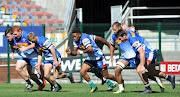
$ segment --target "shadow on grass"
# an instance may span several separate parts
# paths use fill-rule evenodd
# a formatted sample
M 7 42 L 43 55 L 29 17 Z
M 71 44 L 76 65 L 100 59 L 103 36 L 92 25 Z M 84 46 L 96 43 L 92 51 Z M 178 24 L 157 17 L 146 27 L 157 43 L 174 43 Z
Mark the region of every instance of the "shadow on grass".
M 37 92 L 39 90 L 28 90 L 30 91 L 25 91 L 28 92 Z M 41 90 L 47 92 L 53 92 L 50 90 Z M 69 92 L 71 91 L 67 91 L 60 90 L 60 91 L 57 92 Z

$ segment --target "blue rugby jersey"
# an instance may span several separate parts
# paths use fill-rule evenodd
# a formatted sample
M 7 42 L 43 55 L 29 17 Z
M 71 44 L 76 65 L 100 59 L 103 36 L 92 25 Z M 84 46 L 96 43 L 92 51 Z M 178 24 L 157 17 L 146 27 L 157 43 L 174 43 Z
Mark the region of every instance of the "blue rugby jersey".
M 121 54 L 127 59 L 134 58 L 136 55 L 136 50 L 134 50 L 129 42 L 129 41 L 124 42 L 124 43 L 118 39 L 115 35 L 116 34 L 112 34 L 111 41 L 110 39 L 110 44 L 115 45 L 115 43 L 118 45 L 121 51 Z
M 25 46 L 25 47 L 29 45 L 30 45 L 30 43 L 27 38 L 28 32 L 24 31 L 23 32 L 21 38 L 19 39 L 15 37 L 13 38 L 15 38 L 14 43 L 13 49 L 14 48 L 17 50 L 18 54 L 24 58 L 33 59 L 37 58 L 38 54 L 37 53 L 34 49 L 30 49 L 20 53 L 21 52 L 17 49 L 20 48 L 23 46 Z
M 43 52 L 46 60 L 54 60 L 53 56 L 50 50 L 51 47 L 55 47 L 53 45 L 48 38 L 44 37 L 39 37 L 38 35 L 38 40 L 36 46 L 36 47 L 38 50 Z M 58 50 L 54 48 L 56 52 L 57 57 L 61 57 L 60 53 L 57 51 Z
M 79 43 L 74 40 L 73 39 L 73 43 L 74 47 L 77 47 L 83 50 L 85 50 L 88 46 L 92 46 L 93 50 L 94 51 L 88 52 L 88 58 L 86 59 L 91 60 L 99 60 L 103 55 L 102 51 L 101 50 L 97 45 L 95 42 L 88 34 L 82 33 L 82 35 L 80 39 Z
M 145 53 L 154 51 L 154 48 L 142 37 L 134 31 L 130 30 L 126 32 L 128 35 L 128 39 L 130 43 L 137 51 L 142 47 L 145 51 Z

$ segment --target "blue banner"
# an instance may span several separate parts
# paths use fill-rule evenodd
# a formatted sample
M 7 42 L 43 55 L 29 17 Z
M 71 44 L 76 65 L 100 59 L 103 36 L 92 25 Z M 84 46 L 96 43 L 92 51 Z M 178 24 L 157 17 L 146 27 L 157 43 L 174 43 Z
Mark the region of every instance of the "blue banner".
M 4 33 L 7 28 L 8 27 L 0 27 L 0 53 L 7 53 L 7 39 L 4 34 Z M 29 26 L 25 26 L 21 27 L 23 31 L 32 32 L 33 32 L 38 36 L 43 36 L 43 27 L 41 26 L 33 26 L 27 27 Z

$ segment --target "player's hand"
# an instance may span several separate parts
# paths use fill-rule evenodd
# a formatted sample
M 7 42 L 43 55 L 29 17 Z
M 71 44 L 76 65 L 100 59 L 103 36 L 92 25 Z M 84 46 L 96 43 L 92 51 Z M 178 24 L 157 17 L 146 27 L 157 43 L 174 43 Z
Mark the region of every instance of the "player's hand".
M 59 66 L 59 62 L 56 60 L 54 60 L 53 65 L 54 63 L 55 67 Z
M 35 68 L 39 68 L 41 64 L 39 63 L 38 62 L 35 66 Z
M 21 46 L 23 47 L 19 48 L 19 51 L 22 52 L 27 50 L 25 46 Z
M 115 47 L 114 50 L 118 50 L 118 47 Z
M 144 74 L 145 73 L 145 69 L 144 65 L 139 64 L 137 68 L 137 72 L 141 74 Z
M 71 50 L 69 46 L 66 50 L 67 55 L 68 54 L 71 54 Z
M 12 55 L 11 59 L 14 59 L 14 53 L 12 53 Z
M 77 55 L 78 55 L 82 54 L 80 52 L 82 51 L 78 50 L 77 51 Z
M 122 30 L 126 30 L 126 23 L 124 21 L 122 24 Z

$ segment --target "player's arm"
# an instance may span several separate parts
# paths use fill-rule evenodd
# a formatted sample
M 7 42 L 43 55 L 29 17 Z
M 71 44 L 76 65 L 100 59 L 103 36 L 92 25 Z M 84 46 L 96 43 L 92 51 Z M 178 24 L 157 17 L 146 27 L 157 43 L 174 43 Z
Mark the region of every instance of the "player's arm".
M 25 50 L 31 49 L 35 47 L 35 43 L 31 43 L 31 45 L 25 46 L 27 47 L 23 46 L 20 48 L 19 49 L 20 52 L 27 51 Z
M 66 53 L 72 55 L 72 56 L 76 56 L 77 54 L 78 47 L 74 47 L 74 51 L 71 51 L 70 47 L 69 46 L 66 50 Z
M 91 45 L 89 46 L 84 50 L 82 50 L 82 53 L 78 53 L 77 51 L 77 54 L 87 53 L 93 51 L 93 49 Z
M 139 52 L 140 56 L 140 63 L 138 67 L 137 68 L 137 72 L 144 74 L 145 72 L 145 66 L 144 68 L 145 60 L 145 51 L 142 46 L 140 42 L 139 44 L 139 41 L 136 41 L 131 45 Z
M 113 65 L 114 58 L 113 57 L 114 52 L 115 48 L 115 44 L 113 39 L 111 35 L 110 44 L 110 51 L 111 63 Z
M 11 58 L 14 59 L 14 49 L 12 44 L 10 44 L 12 56 Z
M 57 66 L 58 66 L 57 55 L 56 57 L 56 52 L 53 46 L 50 48 L 50 50 L 53 56 L 54 60 L 54 64 Z
M 101 37 L 100 36 L 96 36 L 95 39 L 95 41 L 100 41 L 106 45 L 110 48 L 110 43 L 109 45 L 108 41 Z
M 36 67 L 39 67 L 41 65 L 42 59 L 42 51 L 38 51 L 38 64 L 37 62 Z

